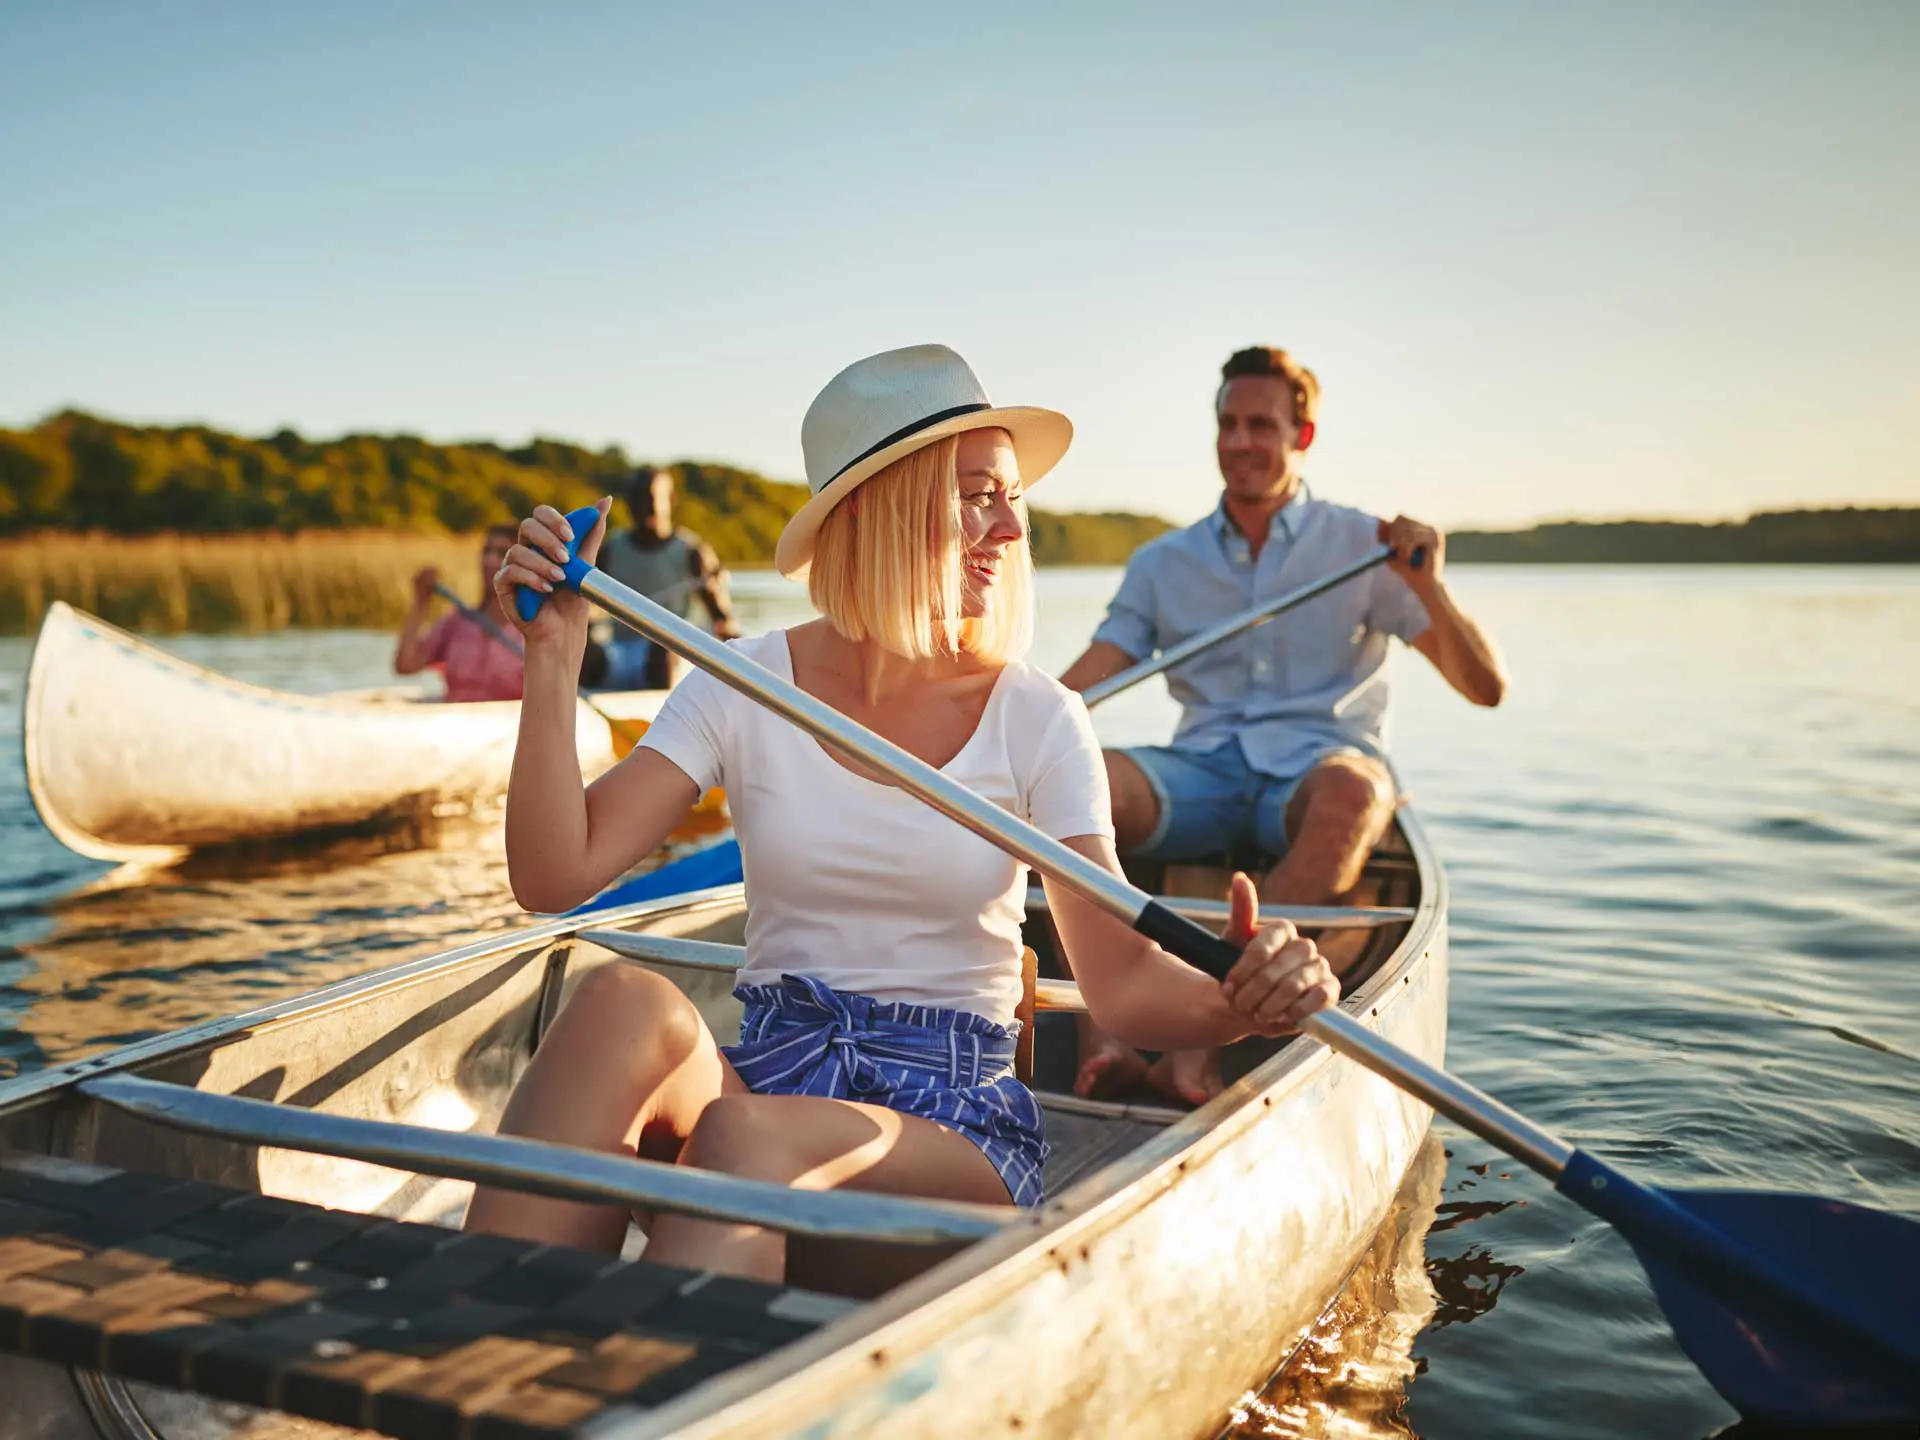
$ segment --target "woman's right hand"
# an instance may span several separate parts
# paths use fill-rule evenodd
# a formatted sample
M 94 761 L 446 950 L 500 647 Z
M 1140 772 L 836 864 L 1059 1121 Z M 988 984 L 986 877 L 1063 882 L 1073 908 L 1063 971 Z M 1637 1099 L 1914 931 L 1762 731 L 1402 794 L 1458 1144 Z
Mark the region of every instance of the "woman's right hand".
M 530 643 L 584 638 L 590 607 L 588 601 L 561 583 L 572 532 L 564 515 L 552 506 L 542 505 L 520 524 L 518 542 L 508 550 L 492 584 L 504 612 Z M 597 503 L 598 519 L 578 550 L 579 559 L 593 564 L 604 538 L 611 497 L 602 497 Z M 516 588 L 526 584 L 545 595 L 546 602 L 531 622 L 522 621 L 516 603 Z

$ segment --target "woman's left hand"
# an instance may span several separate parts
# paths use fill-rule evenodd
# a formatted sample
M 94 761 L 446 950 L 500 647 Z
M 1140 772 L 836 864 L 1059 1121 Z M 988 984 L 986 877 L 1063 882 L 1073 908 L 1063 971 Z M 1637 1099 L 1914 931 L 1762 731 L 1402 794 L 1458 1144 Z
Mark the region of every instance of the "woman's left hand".
M 1225 937 L 1245 943 L 1240 958 L 1222 984 L 1222 993 L 1233 1009 L 1245 1018 L 1251 1032 L 1271 1037 L 1293 1033 L 1303 1018 L 1338 1001 L 1340 984 L 1312 941 L 1301 937 L 1290 923 L 1283 921 L 1262 929 L 1257 926 L 1257 893 L 1248 875 L 1235 873 L 1230 892 L 1230 919 Z

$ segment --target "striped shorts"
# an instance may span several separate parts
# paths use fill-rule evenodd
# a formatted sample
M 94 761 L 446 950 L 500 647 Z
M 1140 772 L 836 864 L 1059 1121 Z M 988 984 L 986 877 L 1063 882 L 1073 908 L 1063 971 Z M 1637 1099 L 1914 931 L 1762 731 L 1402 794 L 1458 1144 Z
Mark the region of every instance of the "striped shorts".
M 902 1003 L 884 1003 L 867 996 L 835 990 L 808 976 L 786 975 L 775 985 L 741 985 L 733 993 L 745 1006 L 740 1043 L 722 1049 L 746 1085 L 755 1093 L 811 1095 L 869 1103 L 936 1122 L 963 1135 L 980 1149 L 999 1174 L 1015 1204 L 1034 1207 L 1043 1200 L 1043 1166 L 1047 1154 L 1042 1113 L 1034 1096 L 1013 1074 L 1016 1032 L 973 1013 Z

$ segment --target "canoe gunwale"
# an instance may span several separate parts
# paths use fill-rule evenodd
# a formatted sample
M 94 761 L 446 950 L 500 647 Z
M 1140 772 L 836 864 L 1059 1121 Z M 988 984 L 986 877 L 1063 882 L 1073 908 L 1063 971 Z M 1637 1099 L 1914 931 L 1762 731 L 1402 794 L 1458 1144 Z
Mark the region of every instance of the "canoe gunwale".
M 797 1235 L 938 1246 L 984 1239 L 1014 1218 L 1005 1207 L 854 1191 L 808 1190 L 631 1156 L 615 1155 L 517 1136 L 440 1129 L 357 1117 L 126 1075 L 108 1075 L 78 1082 L 77 1093 L 145 1122 L 218 1139 L 373 1163 L 423 1176 L 461 1180 L 590 1204 L 614 1203 L 713 1220 L 759 1225 Z
M 304 1022 L 376 996 L 399 994 L 414 986 L 431 983 L 459 970 L 572 939 L 583 929 L 644 919 L 665 912 L 693 914 L 743 903 L 744 886 L 737 884 L 642 901 L 581 916 L 557 916 L 461 946 L 332 983 L 237 1014 L 149 1037 L 114 1049 L 0 1083 L 0 1116 L 98 1075 L 149 1066 L 238 1038 Z

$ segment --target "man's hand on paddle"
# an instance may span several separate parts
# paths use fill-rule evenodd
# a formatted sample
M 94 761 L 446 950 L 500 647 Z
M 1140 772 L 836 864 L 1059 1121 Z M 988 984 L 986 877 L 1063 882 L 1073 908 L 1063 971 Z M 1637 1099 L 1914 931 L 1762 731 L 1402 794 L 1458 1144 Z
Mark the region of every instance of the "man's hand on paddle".
M 1429 591 L 1440 583 L 1445 557 L 1445 537 L 1438 529 L 1401 514 L 1392 520 L 1378 522 L 1377 539 L 1393 547 L 1394 554 L 1387 563 L 1418 595 Z M 1417 551 L 1419 556 L 1418 569 L 1413 562 Z
M 531 641 L 564 638 L 576 630 L 583 636 L 591 605 L 586 600 L 560 583 L 563 577 L 568 544 L 574 537 L 564 515 L 550 505 L 540 505 L 519 527 L 519 542 L 508 550 L 492 584 L 510 621 Z M 590 564 L 595 560 L 606 532 L 606 518 L 611 502 L 608 496 L 596 502 L 600 517 L 578 549 L 579 558 Z M 533 622 L 522 622 L 515 602 L 515 586 L 526 584 L 548 596 Z
M 1241 956 L 1223 983 L 1223 992 L 1234 1009 L 1247 1018 L 1251 1029 L 1268 1037 L 1290 1034 L 1305 1017 L 1338 1001 L 1340 984 L 1312 941 L 1299 936 L 1293 925 L 1285 921 L 1260 929 L 1257 924 L 1257 891 L 1245 873 L 1235 873 L 1230 890 L 1230 921 L 1224 937 L 1244 946 Z

